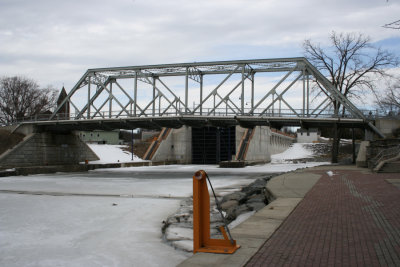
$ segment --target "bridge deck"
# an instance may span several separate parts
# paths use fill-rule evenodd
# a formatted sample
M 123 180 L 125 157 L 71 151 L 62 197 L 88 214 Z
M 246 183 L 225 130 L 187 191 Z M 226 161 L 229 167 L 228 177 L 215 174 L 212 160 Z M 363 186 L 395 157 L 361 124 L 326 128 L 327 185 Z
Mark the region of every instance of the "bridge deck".
M 83 130 L 96 130 L 129 129 L 141 128 L 150 129 L 158 129 L 162 127 L 175 128 L 179 128 L 185 125 L 196 127 L 203 127 L 207 126 L 224 127 L 239 125 L 246 128 L 251 128 L 255 126 L 270 126 L 274 128 L 279 128 L 285 126 L 297 126 L 307 128 L 331 127 L 335 124 L 342 128 L 369 128 L 368 122 L 361 119 L 339 118 L 315 118 L 293 117 L 262 117 L 240 116 L 184 116 L 154 117 L 135 117 L 119 118 L 79 120 L 55 120 L 47 121 L 25 122 L 20 125 L 33 125 L 43 131 L 60 131 Z

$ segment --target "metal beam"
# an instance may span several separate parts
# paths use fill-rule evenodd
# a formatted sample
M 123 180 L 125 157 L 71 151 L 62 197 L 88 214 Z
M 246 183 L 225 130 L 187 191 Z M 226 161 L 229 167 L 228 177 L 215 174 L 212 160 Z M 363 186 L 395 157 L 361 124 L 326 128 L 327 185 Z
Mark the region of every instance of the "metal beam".
M 279 116 L 286 116 L 282 111 L 281 104 L 287 105 L 291 111 L 290 116 L 294 115 L 304 117 L 330 115 L 325 112 L 330 102 L 335 101 L 341 104 L 352 117 L 367 120 L 361 111 L 333 86 L 326 77 L 322 74 L 303 57 L 295 58 L 262 59 L 246 60 L 220 61 L 151 65 L 88 69 L 51 116 L 51 120 L 55 118 L 56 114 L 67 101 L 71 102 L 77 112 L 75 119 L 93 118 L 91 108 L 96 110 L 95 115 L 108 111 L 108 118 L 119 117 L 127 115 L 136 117 L 145 115 L 162 116 L 168 116 L 172 113 L 181 114 L 179 110 L 182 106 L 183 114 L 204 115 L 205 109 L 209 109 L 208 115 L 212 116 L 218 108 L 225 103 L 226 116 L 239 114 L 256 115 L 259 110 L 263 110 L 262 115 L 272 109 L 275 113 L 274 106 L 278 100 L 279 110 Z M 285 92 L 293 86 L 288 87 L 279 95 L 276 90 L 284 81 L 295 82 L 290 76 L 294 72 L 299 73 L 299 77 L 302 76 L 302 89 L 299 95 L 301 111 L 295 110 L 284 96 Z M 256 91 L 255 74 L 265 72 L 285 72 L 284 77 L 272 86 L 270 90 L 262 94 L 260 98 L 255 101 L 255 92 L 260 92 L 260 87 Z M 320 90 L 329 97 L 323 105 L 327 104 L 322 111 L 314 108 L 310 103 L 310 81 L 311 75 L 320 86 Z M 222 94 L 220 88 L 233 74 L 241 75 L 238 85 L 241 89 L 240 94 L 240 103 L 229 98 L 235 89 L 227 94 Z M 138 93 L 148 93 L 138 86 L 138 80 L 151 85 L 152 89 L 152 99 L 149 106 L 143 109 L 137 105 L 142 102 L 138 97 Z M 225 75 L 222 81 L 208 94 L 204 95 L 204 75 Z M 200 84 L 198 94 L 200 103 L 193 108 L 189 107 L 189 90 L 189 78 Z M 170 76 L 182 77 L 186 80 L 179 88 L 184 88 L 184 92 L 170 89 L 161 78 Z M 125 90 L 118 79 L 133 79 L 134 86 L 133 93 Z M 94 101 L 102 96 L 103 92 L 108 95 L 108 110 L 104 104 L 95 106 Z M 124 100 L 118 99 L 113 87 L 114 82 L 123 93 Z M 86 90 L 86 96 L 76 101 L 72 99 L 79 90 Z M 250 98 L 250 112 L 245 109 L 246 101 Z M 158 79 L 164 88 L 158 88 L 156 80 Z M 97 91 L 93 92 L 93 85 L 97 85 Z M 245 83 L 246 79 L 250 79 L 251 83 Z M 165 95 L 161 89 L 169 91 Z M 268 98 L 273 97 L 272 104 Z M 158 104 L 158 115 L 155 110 Z M 121 106 L 122 110 L 114 110 Z M 127 97 L 128 103 L 124 102 Z

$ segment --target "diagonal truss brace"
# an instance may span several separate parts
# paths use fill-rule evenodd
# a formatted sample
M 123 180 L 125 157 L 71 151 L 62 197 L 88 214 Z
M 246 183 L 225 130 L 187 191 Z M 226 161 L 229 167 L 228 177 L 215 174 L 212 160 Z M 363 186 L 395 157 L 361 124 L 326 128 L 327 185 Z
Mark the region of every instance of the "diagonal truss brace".
M 223 104 L 229 111 L 229 115 L 244 115 L 244 95 L 251 96 L 251 105 L 250 112 L 246 112 L 246 115 L 254 116 L 256 110 L 263 110 L 261 116 L 277 103 L 286 105 L 295 116 L 317 117 L 329 108 L 333 100 L 339 102 L 353 118 L 368 120 L 358 108 L 341 94 L 329 81 L 326 77 L 322 74 L 304 58 L 286 58 L 282 59 L 271 59 L 249 60 L 207 62 L 124 67 L 92 69 L 87 71 L 59 105 L 49 119 L 54 119 L 64 104 L 69 103 L 78 111 L 73 119 L 93 118 L 98 114 L 107 110 L 106 103 L 110 103 L 109 107 L 110 116 L 112 111 L 112 102 L 118 103 L 116 116 L 147 116 L 153 104 L 153 114 L 157 99 L 160 111 L 157 116 L 165 116 L 169 110 L 178 115 L 196 115 L 206 107 L 211 105 L 209 100 L 214 97 L 214 103 L 211 108 L 212 112 L 207 112 L 208 117 L 212 115 L 215 110 Z M 303 72 L 303 111 L 299 113 L 290 105 L 283 95 L 293 86 L 289 86 L 282 92 L 278 94 L 277 89 L 283 82 L 289 81 L 293 83 L 298 81 L 300 75 L 294 80 L 290 80 L 289 76 L 296 71 Z M 137 93 L 137 85 L 135 85 L 135 92 L 133 97 L 122 87 L 118 79 L 134 78 L 136 83 L 140 81 L 153 86 L 153 98 L 145 108 L 141 108 L 138 104 Z M 254 104 L 254 88 L 255 74 L 262 72 L 286 72 L 285 76 Z M 311 75 L 321 85 L 321 89 L 327 97 L 318 105 L 317 109 L 313 108 L 309 110 L 308 87 L 308 82 Z M 186 77 L 185 93 L 183 97 L 167 86 L 161 77 L 176 76 Z M 203 76 L 213 74 L 226 75 L 224 79 L 209 93 L 203 98 L 202 92 Z M 200 103 L 191 109 L 188 105 L 188 96 L 189 92 L 188 79 L 200 83 Z M 78 90 L 88 87 L 88 99 L 80 110 L 71 98 Z M 221 94 L 221 86 L 234 74 L 241 74 L 241 80 L 225 95 Z M 124 105 L 112 91 L 112 84 L 116 84 L 128 101 Z M 108 98 L 100 107 L 93 105 L 103 92 L 108 94 Z M 240 87 L 241 91 L 240 104 L 236 104 L 231 98 L 232 93 L 237 91 Z M 95 94 L 90 93 L 90 84 L 98 85 Z M 245 82 L 248 78 L 252 85 L 251 91 L 245 88 Z M 134 105 L 134 113 L 128 111 L 128 105 Z M 96 111 L 94 117 L 90 112 L 91 107 Z M 155 80 L 159 81 L 163 88 L 155 84 Z M 371 128 L 379 134 L 377 130 L 371 124 Z M 181 112 L 178 105 L 186 111 Z M 266 100 L 272 96 L 272 102 Z M 161 103 L 163 103 L 163 110 L 161 113 Z M 307 95 L 305 88 L 307 82 Z M 215 103 L 215 98 L 219 99 Z

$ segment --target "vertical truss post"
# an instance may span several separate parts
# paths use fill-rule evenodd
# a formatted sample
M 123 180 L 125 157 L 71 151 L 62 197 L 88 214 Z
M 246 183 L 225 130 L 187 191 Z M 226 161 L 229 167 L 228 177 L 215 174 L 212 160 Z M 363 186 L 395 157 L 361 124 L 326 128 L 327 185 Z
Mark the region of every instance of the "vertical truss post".
M 310 99 L 309 92 L 310 94 L 309 89 L 309 75 L 307 72 L 307 117 L 309 117 L 309 97 Z
M 251 77 L 251 110 L 255 109 L 254 108 L 254 84 L 255 74 L 256 73 L 252 72 Z
M 135 74 L 134 83 L 134 97 L 133 110 L 133 114 L 136 118 L 137 101 L 137 96 L 138 78 L 138 74 L 136 70 Z
M 112 92 L 112 86 L 113 82 L 111 80 L 110 84 L 109 99 L 109 118 L 112 118 L 112 101 L 113 97 Z
M 304 118 L 305 116 L 305 108 L 306 102 L 305 104 L 306 100 L 306 91 L 305 76 L 305 70 L 303 67 L 302 73 L 303 77 L 302 75 L 303 80 L 302 78 L 303 82 L 303 103 L 302 114 Z
M 88 79 L 88 100 L 87 104 L 88 102 L 87 108 L 88 106 L 87 111 L 87 119 L 90 119 L 90 108 L 91 104 L 90 103 L 91 87 L 91 76 L 89 76 Z
M 203 101 L 203 74 L 200 74 L 200 115 L 202 115 Z
M 153 77 L 152 85 L 153 87 L 153 96 L 152 111 L 152 116 L 155 116 L 155 111 L 156 95 L 156 77 Z
M 158 108 L 158 115 L 161 116 L 161 96 L 159 96 L 158 99 L 159 100 L 158 103 L 159 101 Z
M 241 112 L 240 112 L 243 116 L 244 114 L 244 89 L 245 83 L 244 85 L 245 80 L 245 76 L 244 73 L 245 69 L 245 65 L 242 66 L 242 71 L 241 75 L 242 73 L 241 82 L 241 90 L 242 88 L 241 95 Z
M 274 110 L 275 96 L 275 91 L 272 95 L 272 116 L 274 116 Z
M 189 78 L 189 69 L 190 68 L 186 67 L 185 84 L 185 114 L 188 114 L 189 110 L 188 109 L 188 94 Z
M 216 105 L 216 94 L 214 94 L 213 97 L 213 106 L 214 114 L 215 116 L 215 112 L 216 108 L 215 109 Z

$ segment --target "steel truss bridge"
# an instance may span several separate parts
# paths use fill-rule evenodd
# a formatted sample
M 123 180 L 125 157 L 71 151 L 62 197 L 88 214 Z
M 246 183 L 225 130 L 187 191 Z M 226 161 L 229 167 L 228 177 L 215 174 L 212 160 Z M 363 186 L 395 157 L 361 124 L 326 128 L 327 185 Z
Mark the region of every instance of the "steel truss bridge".
M 178 128 L 184 125 L 199 127 L 208 125 L 215 126 L 225 126 L 240 125 L 244 127 L 252 127 L 256 125 L 268 125 L 278 128 L 282 126 L 292 126 L 313 127 L 330 126 L 366 128 L 382 136 L 378 129 L 372 124 L 370 119 L 332 85 L 326 77 L 304 58 L 282 58 L 273 59 L 245 60 L 153 65 L 89 69 L 71 90 L 52 115 L 44 121 L 37 121 L 36 124 L 48 130 L 54 130 L 61 127 L 71 130 L 87 129 L 144 128 L 152 128 L 167 127 Z M 345 109 L 345 115 L 338 117 L 333 107 L 333 102 L 340 102 Z M 67 104 L 74 112 L 62 113 L 63 109 Z M 313 89 L 317 88 L 316 98 L 312 96 Z

